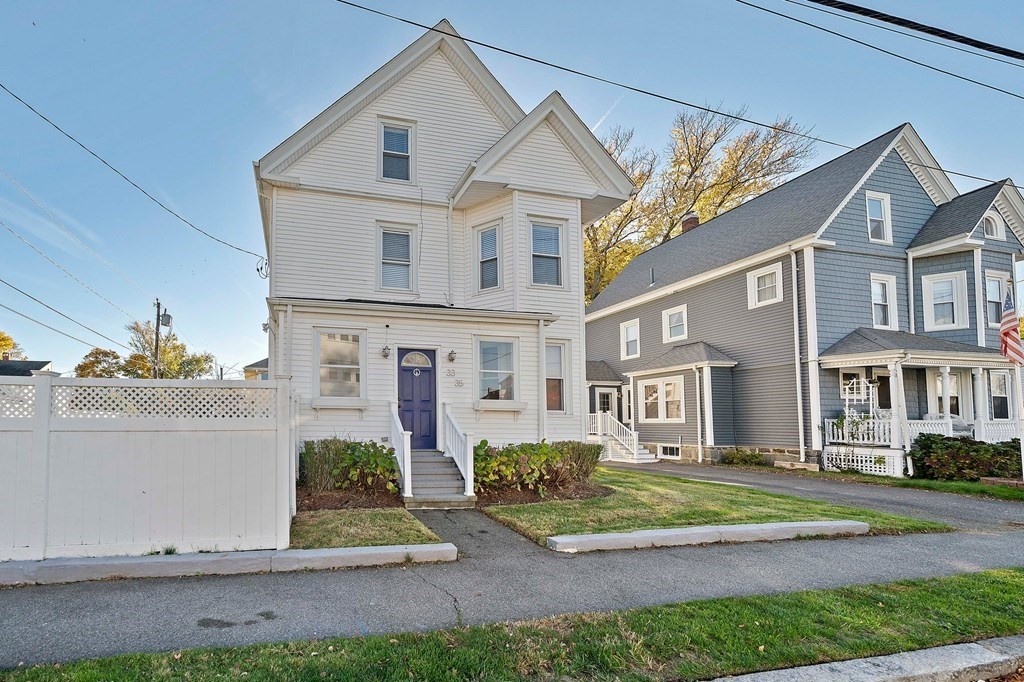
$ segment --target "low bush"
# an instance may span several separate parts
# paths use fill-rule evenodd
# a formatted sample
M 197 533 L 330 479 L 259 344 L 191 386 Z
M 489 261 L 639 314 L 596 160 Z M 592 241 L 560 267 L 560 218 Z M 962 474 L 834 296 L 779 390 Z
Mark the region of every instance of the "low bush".
M 332 437 L 332 438 L 304 441 L 300 459 L 300 482 L 312 492 L 319 493 L 337 489 L 351 489 L 363 491 L 386 490 L 393 492 L 398 491 L 399 471 L 393 455 L 393 449 L 372 441 L 355 441 Z
M 476 491 L 527 488 L 544 495 L 545 490 L 565 487 L 574 483 L 588 480 L 593 473 L 601 454 L 601 446 L 582 442 L 566 441 L 550 444 L 546 442 L 513 444 L 498 448 L 483 440 L 474 449 L 474 479 Z
M 721 460 L 722 464 L 740 466 L 764 466 L 766 463 L 764 456 L 759 452 L 742 448 L 738 448 L 724 453 Z
M 949 437 L 938 434 L 922 434 L 915 440 L 911 454 L 916 478 L 939 480 L 977 481 L 983 477 L 993 477 L 1008 478 L 1021 476 L 1020 444 L 1018 439 L 1000 443 L 984 443 L 965 437 Z

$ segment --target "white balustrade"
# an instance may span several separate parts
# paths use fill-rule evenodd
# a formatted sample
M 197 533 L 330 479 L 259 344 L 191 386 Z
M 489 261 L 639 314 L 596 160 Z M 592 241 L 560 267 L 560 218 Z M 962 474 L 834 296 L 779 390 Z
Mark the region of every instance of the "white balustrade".
M 397 403 L 391 402 L 390 419 L 390 441 L 394 450 L 394 454 L 399 470 L 402 486 L 402 493 L 404 497 L 412 497 L 411 450 L 411 432 L 404 429 L 398 411 Z
M 446 404 L 442 404 L 444 431 L 444 440 L 445 454 L 454 460 L 465 481 L 465 495 L 470 496 L 474 495 L 474 449 L 476 444 L 472 433 L 464 432 Z

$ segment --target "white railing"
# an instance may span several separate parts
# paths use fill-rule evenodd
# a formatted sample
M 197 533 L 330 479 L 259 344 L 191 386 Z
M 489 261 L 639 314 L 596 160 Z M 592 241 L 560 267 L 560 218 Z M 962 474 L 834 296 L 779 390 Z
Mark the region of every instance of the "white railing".
M 952 435 L 951 426 L 946 420 L 936 420 L 909 420 L 904 424 L 905 434 L 905 441 L 909 448 L 920 434 Z
M 825 419 L 825 444 L 878 445 L 890 446 L 892 442 L 892 420 L 886 419 L 863 419 L 848 418 L 844 419 Z
M 390 441 L 394 450 L 394 454 L 400 473 L 402 488 L 402 496 L 407 497 L 412 497 L 411 448 L 411 432 L 404 430 L 398 411 L 397 403 L 391 401 L 390 418 Z
M 636 457 L 639 450 L 639 438 L 637 433 L 616 419 L 610 412 L 588 414 L 588 435 L 609 436 L 619 442 L 632 458 Z
M 909 460 L 903 452 L 884 451 L 868 452 L 858 452 L 851 446 L 845 447 L 834 447 L 826 448 L 823 452 L 823 465 L 825 470 L 832 471 L 840 471 L 855 470 L 863 473 L 900 478 L 904 476 L 904 467 L 909 464 Z
M 600 420 L 600 413 L 592 413 L 587 415 L 587 435 L 601 435 Z
M 1010 420 L 1000 420 L 998 421 L 986 421 L 983 427 L 985 441 L 990 443 L 1003 442 L 1019 437 L 1020 432 L 1019 425 L 1016 421 Z
M 454 460 L 463 476 L 465 483 L 465 495 L 470 496 L 474 495 L 474 450 L 475 444 L 472 433 L 468 433 L 463 431 L 449 409 L 446 404 L 442 404 L 444 431 L 444 442 L 445 454 Z

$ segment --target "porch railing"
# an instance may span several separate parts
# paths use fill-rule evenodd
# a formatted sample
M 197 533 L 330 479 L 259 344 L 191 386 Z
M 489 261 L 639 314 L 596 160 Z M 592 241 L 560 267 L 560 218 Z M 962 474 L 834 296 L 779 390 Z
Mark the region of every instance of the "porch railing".
M 1021 428 L 1015 420 L 985 420 L 979 430 L 974 422 L 967 422 L 967 429 L 957 430 L 952 423 L 942 419 L 930 419 L 928 420 L 908 420 L 901 423 L 904 444 L 908 449 L 920 434 L 934 434 L 950 436 L 966 436 L 978 438 L 990 443 L 1007 441 L 1017 437 Z M 826 445 L 884 446 L 893 447 L 893 437 L 892 420 L 886 419 L 824 419 L 824 440 Z
M 825 444 L 878 445 L 892 445 L 892 420 L 888 419 L 825 419 Z
M 411 463 L 411 432 L 404 430 L 398 411 L 398 403 L 390 402 L 390 441 L 394 450 L 394 454 L 399 470 L 402 487 L 402 493 L 405 498 L 413 495 L 412 486 Z
M 587 415 L 587 435 L 601 435 L 600 422 L 600 413 L 592 413 Z
M 474 495 L 474 450 L 475 444 L 472 433 L 464 432 L 445 403 L 442 404 L 444 432 L 444 442 L 445 454 L 454 460 L 465 481 L 465 495 L 470 496 Z
M 639 434 L 625 425 L 608 412 L 588 414 L 588 435 L 608 436 L 617 441 L 628 453 L 630 457 L 635 458 L 639 450 Z

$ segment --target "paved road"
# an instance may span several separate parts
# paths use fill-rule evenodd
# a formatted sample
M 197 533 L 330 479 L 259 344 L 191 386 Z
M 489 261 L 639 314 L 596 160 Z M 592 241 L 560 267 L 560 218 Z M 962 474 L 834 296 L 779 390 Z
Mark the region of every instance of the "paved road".
M 431 629 L 585 611 L 610 610 L 722 596 L 764 594 L 1024 565 L 1024 532 L 984 520 L 985 529 L 951 534 L 796 541 L 566 555 L 547 551 L 475 511 L 417 512 L 438 535 L 460 547 L 461 559 L 456 563 L 328 572 L 100 582 L 0 590 L 0 668 L 26 663 L 63 661 L 111 654 Z M 938 519 L 942 507 L 962 500 L 942 495 L 928 513 Z M 863 494 L 904 492 L 874 487 Z
M 1024 503 L 1003 501 L 946 493 L 845 482 L 781 472 L 760 471 L 718 466 L 696 465 L 683 465 L 664 461 L 648 465 L 609 464 L 611 468 L 651 471 L 685 478 L 743 485 L 763 490 L 835 503 L 869 508 L 885 512 L 939 521 L 965 529 L 1005 530 L 1010 522 L 1024 523 Z

